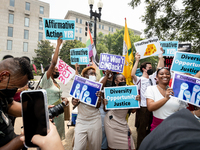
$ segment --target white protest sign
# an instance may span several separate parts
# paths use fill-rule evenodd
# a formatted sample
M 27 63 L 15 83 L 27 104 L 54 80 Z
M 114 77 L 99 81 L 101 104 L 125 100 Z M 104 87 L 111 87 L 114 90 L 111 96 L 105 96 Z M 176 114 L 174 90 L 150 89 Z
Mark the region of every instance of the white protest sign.
M 146 58 L 151 56 L 155 56 L 163 52 L 160 49 L 160 43 L 158 37 L 154 37 L 152 38 L 151 38 L 144 40 L 134 43 L 134 45 L 136 49 L 136 50 L 140 55 L 141 56 L 140 59 Z
M 75 70 L 67 64 L 62 60 L 58 58 L 58 60 L 56 66 L 58 68 L 59 74 L 60 74 L 58 78 L 63 84 L 67 84 L 70 79 L 75 75 Z

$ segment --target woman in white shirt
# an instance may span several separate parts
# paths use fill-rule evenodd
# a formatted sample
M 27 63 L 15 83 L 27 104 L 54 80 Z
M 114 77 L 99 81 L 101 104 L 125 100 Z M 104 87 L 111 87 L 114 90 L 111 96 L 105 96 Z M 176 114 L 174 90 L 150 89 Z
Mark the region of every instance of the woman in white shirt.
M 149 86 L 146 91 L 145 94 L 145 95 L 147 102 L 147 106 L 148 110 L 153 112 L 153 120 L 151 126 L 151 131 L 157 127 L 162 121 L 175 112 L 179 110 L 184 107 L 186 107 L 185 103 L 184 103 L 180 101 L 176 98 L 172 97 L 170 97 L 170 95 L 173 96 L 173 89 L 169 87 L 169 82 L 171 78 L 171 76 L 169 68 L 165 67 L 164 67 L 157 69 L 157 78 L 158 84 L 153 86 Z M 200 112 L 198 109 L 195 114 L 199 114 Z

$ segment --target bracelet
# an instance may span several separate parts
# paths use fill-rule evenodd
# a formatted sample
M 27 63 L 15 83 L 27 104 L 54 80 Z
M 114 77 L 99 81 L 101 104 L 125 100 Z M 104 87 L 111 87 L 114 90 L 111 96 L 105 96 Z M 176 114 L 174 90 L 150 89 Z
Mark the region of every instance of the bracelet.
M 194 110 L 193 113 L 196 119 L 199 120 L 200 120 L 200 118 L 197 116 L 196 115 Z

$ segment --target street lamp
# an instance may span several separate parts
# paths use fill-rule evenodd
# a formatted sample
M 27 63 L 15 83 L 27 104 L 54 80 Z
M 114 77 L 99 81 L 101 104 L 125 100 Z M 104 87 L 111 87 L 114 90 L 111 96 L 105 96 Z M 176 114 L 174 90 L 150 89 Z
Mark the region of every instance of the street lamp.
M 101 12 L 103 5 L 102 1 L 100 0 L 99 1 L 97 5 L 99 12 L 98 14 L 96 11 L 96 9 L 94 13 L 92 9 L 93 9 L 94 0 L 88 0 L 88 3 L 90 7 L 90 18 L 91 20 L 94 15 L 94 44 L 96 48 L 96 26 L 97 18 L 98 18 L 100 23 L 101 19 Z

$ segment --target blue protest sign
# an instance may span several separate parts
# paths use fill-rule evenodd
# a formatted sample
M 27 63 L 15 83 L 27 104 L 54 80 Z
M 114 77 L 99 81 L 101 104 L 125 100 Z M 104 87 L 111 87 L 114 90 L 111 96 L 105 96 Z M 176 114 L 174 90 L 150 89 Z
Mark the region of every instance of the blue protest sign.
M 171 71 L 175 71 L 185 73 L 189 73 L 193 75 L 195 75 L 200 69 L 199 70 L 200 64 L 200 56 L 199 54 L 189 53 L 180 52 L 176 52 L 172 63 L 171 70 Z
M 90 80 L 76 75 L 74 79 L 74 81 L 71 88 L 70 93 L 71 96 L 80 100 L 80 102 L 84 103 L 91 106 L 96 107 L 97 101 L 98 103 L 98 97 L 96 96 L 96 92 L 101 90 L 102 84 L 98 82 L 95 82 Z
M 116 55 L 109 54 L 103 53 L 102 52 L 100 56 L 99 69 L 102 70 L 110 70 L 114 72 L 117 72 L 122 73 L 123 71 L 125 61 L 125 57 Z
M 43 18 L 43 21 L 45 33 L 45 38 L 51 40 L 56 40 L 59 38 L 57 37 L 63 36 L 62 39 L 65 40 L 74 40 L 75 36 L 75 21 L 73 20 L 65 20 L 57 19 Z
M 178 41 L 160 41 L 160 44 L 164 51 L 163 56 L 174 56 L 174 54 L 177 50 L 178 52 Z
M 200 79 L 190 76 L 182 74 L 176 73 L 174 73 L 174 77 L 172 81 L 172 86 L 174 93 L 174 97 L 178 98 L 178 99 L 190 104 L 195 105 L 199 107 L 200 105 Z
M 109 100 L 108 101 L 108 105 L 107 103 L 106 108 L 107 110 L 114 109 L 124 109 L 135 108 L 139 108 L 139 101 L 135 100 L 135 98 L 138 94 L 137 86 L 135 85 L 131 86 L 127 86 L 113 87 L 105 87 L 104 89 L 105 99 Z
M 70 56 L 71 64 L 74 65 L 77 63 L 80 65 L 85 65 L 89 64 L 89 55 L 88 48 L 78 48 L 76 49 L 70 49 Z
M 141 68 L 137 68 L 135 75 L 139 77 L 141 77 L 143 74 L 140 69 Z

